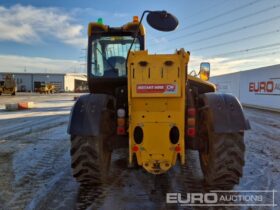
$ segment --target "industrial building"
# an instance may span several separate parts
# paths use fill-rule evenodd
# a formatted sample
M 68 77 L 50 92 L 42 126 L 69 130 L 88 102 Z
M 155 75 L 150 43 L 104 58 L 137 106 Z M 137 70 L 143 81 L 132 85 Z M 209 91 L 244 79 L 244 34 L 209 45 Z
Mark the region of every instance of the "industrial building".
M 232 94 L 238 98 L 243 105 L 273 110 L 280 111 L 280 65 L 275 65 L 254 69 L 228 74 L 216 76 L 211 77 L 210 81 L 217 85 L 217 91 L 223 93 L 228 93 Z
M 40 84 L 48 84 L 50 83 L 56 86 L 55 87 L 56 92 L 82 92 L 86 90 L 87 86 L 87 78 L 86 74 L 80 73 L 22 73 L 4 72 L 0 72 L 0 81 L 3 81 L 6 74 L 13 74 L 16 81 L 17 87 L 17 91 L 22 92 L 31 92 L 36 91 L 34 90 L 42 85 Z

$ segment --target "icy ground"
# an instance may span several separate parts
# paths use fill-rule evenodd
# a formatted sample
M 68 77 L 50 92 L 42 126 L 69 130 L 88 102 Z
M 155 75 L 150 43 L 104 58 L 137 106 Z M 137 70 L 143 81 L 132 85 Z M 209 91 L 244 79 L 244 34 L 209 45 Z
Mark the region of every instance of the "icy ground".
M 187 155 L 187 165 L 183 167 L 177 166 L 168 173 L 156 179 L 141 169 L 127 169 L 125 149 L 113 152 L 109 182 L 99 186 L 79 186 L 72 177 L 70 165 L 70 155 L 69 151 L 70 145 L 69 137 L 66 132 L 70 109 L 74 102 L 72 94 L 61 94 L 52 96 L 21 96 L 0 98 L 0 210 L 36 209 L 41 210 L 48 209 L 52 210 L 85 209 L 104 209 L 108 210 L 127 209 L 184 209 L 178 206 L 166 204 L 166 192 L 197 192 L 204 191 L 203 178 L 199 163 L 197 151 L 189 151 Z M 244 175 L 240 183 L 234 190 L 279 190 L 275 195 L 275 200 L 278 205 L 275 209 L 279 209 L 280 192 L 280 114 L 246 108 L 245 112 L 250 121 L 252 129 L 246 133 L 246 163 L 244 169 Z M 3 111 L 3 105 L 8 100 L 29 100 L 34 101 L 37 108 L 27 111 L 7 112 Z M 273 209 L 272 207 L 245 207 L 241 209 Z M 267 197 L 267 202 L 271 201 L 272 197 Z M 237 206 L 229 209 L 239 209 Z M 227 209 L 225 208 L 212 208 L 216 209 Z

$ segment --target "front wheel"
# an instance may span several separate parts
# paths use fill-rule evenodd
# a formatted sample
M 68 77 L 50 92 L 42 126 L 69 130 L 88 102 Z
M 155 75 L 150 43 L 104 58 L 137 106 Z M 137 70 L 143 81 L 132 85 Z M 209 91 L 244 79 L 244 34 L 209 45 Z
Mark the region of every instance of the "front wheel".
M 239 183 L 239 179 L 242 177 L 244 162 L 244 155 L 245 151 L 244 136 L 243 132 L 229 133 L 214 133 L 213 129 L 211 129 L 211 122 L 205 117 L 203 123 L 205 129 L 201 129 L 205 131 L 203 140 L 206 145 L 203 150 L 199 151 L 200 161 L 201 166 L 204 176 L 205 181 L 207 186 L 212 189 L 226 189 L 224 190 L 232 189 L 234 185 Z
M 102 135 L 96 137 L 92 136 L 71 136 L 71 157 L 72 161 L 71 168 L 72 166 L 73 175 L 78 182 L 85 183 L 83 182 L 92 183 L 101 183 L 106 180 L 107 175 L 108 175 L 111 158 L 111 152 L 107 146 L 105 137 Z

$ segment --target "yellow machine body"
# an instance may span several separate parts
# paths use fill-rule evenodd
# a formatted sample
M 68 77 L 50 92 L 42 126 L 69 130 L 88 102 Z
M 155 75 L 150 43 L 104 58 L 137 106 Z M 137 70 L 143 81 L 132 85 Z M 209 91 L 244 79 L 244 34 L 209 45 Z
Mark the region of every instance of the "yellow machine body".
M 44 84 L 42 85 L 34 91 L 37 92 L 38 92 L 42 94 L 45 93 L 43 94 L 48 94 L 56 92 L 55 91 L 55 85 L 51 84 Z
M 186 67 L 189 60 L 189 54 L 182 49 L 174 54 L 151 55 L 146 51 L 136 51 L 129 54 L 127 65 L 128 69 L 128 93 L 129 115 L 129 160 L 132 164 L 133 156 L 136 155 L 137 163 L 145 168 L 149 172 L 155 174 L 160 174 L 165 172 L 175 165 L 178 157 L 183 165 L 185 158 L 185 132 L 185 112 L 186 96 L 185 92 L 186 76 Z M 137 143 L 135 139 L 139 133 L 135 133 L 136 126 L 139 132 L 139 127 L 142 129 L 142 141 Z M 177 139 L 176 143 L 170 139 L 175 137 L 170 130 L 175 127 L 178 132 L 176 133 Z
M 9 94 L 14 95 L 16 91 L 16 82 L 12 74 L 6 74 L 4 78 L 4 80 L 3 85 L 0 85 L 0 94 Z

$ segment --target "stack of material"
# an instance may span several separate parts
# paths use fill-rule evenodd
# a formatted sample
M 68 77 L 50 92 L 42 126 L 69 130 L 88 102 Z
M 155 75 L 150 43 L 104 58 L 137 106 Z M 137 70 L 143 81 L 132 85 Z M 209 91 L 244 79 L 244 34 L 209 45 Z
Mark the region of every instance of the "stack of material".
M 22 110 L 34 108 L 34 103 L 32 102 L 21 102 L 17 103 L 13 103 L 5 104 L 5 108 L 7 111 L 11 111 Z

